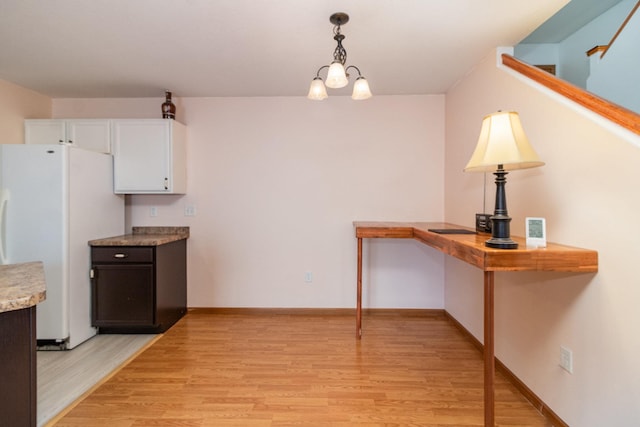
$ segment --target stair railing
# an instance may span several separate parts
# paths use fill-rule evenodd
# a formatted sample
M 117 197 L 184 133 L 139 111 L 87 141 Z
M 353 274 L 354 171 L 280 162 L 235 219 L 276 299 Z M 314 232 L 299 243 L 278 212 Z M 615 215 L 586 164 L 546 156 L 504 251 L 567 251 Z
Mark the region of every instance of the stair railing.
M 639 135 L 640 135 L 640 115 L 635 112 L 599 97 L 581 88 L 559 78 L 536 67 L 519 60 L 512 56 L 507 54 L 502 54 L 502 63 L 507 67 L 512 69 L 546 87 L 596 113 L 621 126 Z
M 607 52 L 618 36 L 620 34 L 627 24 L 636 11 L 640 6 L 640 0 L 634 7 L 628 15 L 620 27 L 614 35 L 609 43 L 605 47 L 603 51 L 602 50 L 601 58 L 603 58 Z

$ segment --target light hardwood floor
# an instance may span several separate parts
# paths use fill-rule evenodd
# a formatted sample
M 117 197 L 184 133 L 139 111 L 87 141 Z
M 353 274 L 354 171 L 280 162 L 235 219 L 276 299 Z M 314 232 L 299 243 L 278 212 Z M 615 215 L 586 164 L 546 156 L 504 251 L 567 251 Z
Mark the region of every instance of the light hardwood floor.
M 211 313 L 192 311 L 153 344 L 59 420 L 56 426 L 106 426 L 115 427 L 184 426 L 481 426 L 483 422 L 483 356 L 445 316 L 396 314 L 365 315 L 362 341 L 355 340 L 355 316 L 342 314 L 335 315 L 252 313 Z M 496 424 L 502 426 L 548 426 L 547 421 L 499 374 L 496 379 Z

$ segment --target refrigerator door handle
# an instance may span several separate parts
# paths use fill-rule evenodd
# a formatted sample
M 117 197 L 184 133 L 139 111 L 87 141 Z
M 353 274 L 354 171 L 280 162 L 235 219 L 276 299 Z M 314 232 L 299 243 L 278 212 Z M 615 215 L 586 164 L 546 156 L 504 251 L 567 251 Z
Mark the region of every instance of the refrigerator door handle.
M 8 190 L 0 190 L 0 264 L 7 264 L 8 260 L 6 256 L 6 211 L 9 198 L 9 194 Z

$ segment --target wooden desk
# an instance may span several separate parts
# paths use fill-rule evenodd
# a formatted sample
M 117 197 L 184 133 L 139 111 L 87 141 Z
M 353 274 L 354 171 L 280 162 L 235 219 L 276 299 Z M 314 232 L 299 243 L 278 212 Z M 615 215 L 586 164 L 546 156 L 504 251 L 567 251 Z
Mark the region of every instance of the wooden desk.
M 454 228 L 468 228 L 448 223 L 426 222 L 356 222 L 354 224 L 357 241 L 357 291 L 356 336 L 359 340 L 362 335 L 362 247 L 364 238 L 398 238 L 415 239 L 444 253 L 468 263 L 483 270 L 484 274 L 484 392 L 485 426 L 494 426 L 494 378 L 495 374 L 494 351 L 494 275 L 496 271 L 547 271 L 570 272 L 598 272 L 598 256 L 596 251 L 566 246 L 548 242 L 547 248 L 527 249 L 525 239 L 511 236 L 519 245 L 518 249 L 506 250 L 489 248 L 483 245 L 490 236 L 486 234 L 438 234 L 427 230 L 431 229 Z

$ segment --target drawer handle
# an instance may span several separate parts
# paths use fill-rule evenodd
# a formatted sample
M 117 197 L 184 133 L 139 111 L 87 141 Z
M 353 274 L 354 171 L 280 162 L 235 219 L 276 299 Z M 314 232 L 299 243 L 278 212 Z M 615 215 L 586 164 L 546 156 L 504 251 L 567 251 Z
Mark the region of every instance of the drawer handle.
M 117 253 L 112 257 L 117 258 L 119 258 L 120 259 L 128 257 L 128 255 L 123 253 Z

